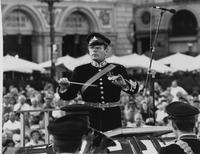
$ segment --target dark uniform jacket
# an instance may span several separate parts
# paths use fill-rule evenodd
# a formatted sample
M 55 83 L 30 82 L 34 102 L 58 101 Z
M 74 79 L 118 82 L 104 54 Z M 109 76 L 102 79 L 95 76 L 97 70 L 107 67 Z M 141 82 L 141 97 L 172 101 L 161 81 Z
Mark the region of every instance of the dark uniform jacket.
M 129 82 L 128 80 L 128 76 L 126 70 L 122 65 L 114 64 L 116 67 L 108 73 L 104 75 L 98 79 L 94 82 L 91 84 L 97 85 L 96 87 L 90 86 L 82 93 L 81 92 L 82 85 L 80 85 L 70 84 L 67 91 L 63 93 L 59 93 L 61 99 L 66 100 L 70 100 L 76 97 L 78 92 L 81 94 L 83 101 L 93 103 L 103 103 L 116 102 L 120 100 L 120 93 L 122 89 L 118 86 L 113 84 L 109 79 L 108 81 L 108 74 L 116 75 L 121 74 L 129 85 L 129 89 L 126 92 L 130 94 L 135 94 L 138 90 L 138 84 L 135 82 Z M 114 107 L 110 108 L 106 108 L 105 110 L 100 109 L 96 109 L 90 113 L 90 121 L 91 127 L 93 127 L 99 130 L 104 131 L 110 130 L 114 128 L 121 127 L 121 112 L 119 107 Z M 94 66 L 90 63 L 76 67 L 72 74 L 72 78 L 69 80 L 72 82 L 77 82 L 84 83 L 89 79 L 95 75 L 97 73 L 109 65 L 108 63 L 105 63 L 105 66 L 99 67 Z
M 185 142 L 188 143 L 188 144 L 191 148 L 193 150 L 194 154 L 200 154 L 200 140 L 198 139 L 197 138 L 195 135 L 184 135 L 183 137 L 182 135 L 180 139 Z M 162 147 L 160 150 L 160 154 L 186 154 L 182 148 L 180 148 L 180 146 L 176 144 L 172 144 L 165 147 Z

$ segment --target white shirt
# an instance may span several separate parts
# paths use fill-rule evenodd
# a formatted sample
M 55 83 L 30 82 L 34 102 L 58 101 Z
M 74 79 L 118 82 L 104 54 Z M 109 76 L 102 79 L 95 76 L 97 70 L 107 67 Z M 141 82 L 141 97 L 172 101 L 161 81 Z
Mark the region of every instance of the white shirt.
M 8 130 L 12 131 L 18 129 L 22 128 L 21 127 L 21 123 L 18 121 L 11 122 L 9 119 L 5 124 L 4 122 L 3 129 L 4 131 Z
M 30 105 L 26 103 L 25 102 L 22 106 L 21 103 L 18 103 L 14 105 L 14 107 L 13 111 L 23 111 L 30 110 Z
M 187 93 L 182 87 L 178 86 L 176 87 L 171 87 L 170 92 L 173 97 L 173 101 L 177 101 L 180 99 L 177 97 L 177 93 L 180 92 L 184 95 L 187 95 Z
M 39 139 L 37 143 L 31 139 L 28 143 L 27 142 L 25 146 L 33 146 L 40 145 L 44 144 L 44 142 L 40 140 Z

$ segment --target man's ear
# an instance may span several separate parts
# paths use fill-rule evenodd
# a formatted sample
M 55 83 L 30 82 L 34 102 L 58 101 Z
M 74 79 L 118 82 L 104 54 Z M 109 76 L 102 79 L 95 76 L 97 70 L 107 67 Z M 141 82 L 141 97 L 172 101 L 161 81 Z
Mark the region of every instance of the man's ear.
M 108 56 L 111 50 L 111 47 L 109 46 L 105 46 L 106 57 L 107 56 Z
M 177 127 L 173 120 L 171 121 L 173 129 L 176 130 L 177 130 Z

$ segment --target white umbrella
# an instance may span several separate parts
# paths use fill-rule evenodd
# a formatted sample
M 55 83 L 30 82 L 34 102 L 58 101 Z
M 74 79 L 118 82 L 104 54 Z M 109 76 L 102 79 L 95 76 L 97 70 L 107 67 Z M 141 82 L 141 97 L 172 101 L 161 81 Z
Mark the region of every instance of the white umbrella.
M 166 65 L 168 65 L 172 68 L 173 72 L 180 71 L 191 71 L 192 68 L 196 65 L 195 62 L 194 57 L 190 56 L 180 53 L 176 53 L 176 54 L 171 55 L 167 57 L 163 58 L 159 60 L 158 61 Z
M 149 68 L 150 60 L 147 56 L 143 55 L 133 54 L 129 55 L 127 55 L 119 57 L 113 57 L 112 61 L 123 65 L 127 68 L 134 68 L 138 67 L 147 69 Z M 164 73 L 164 72 L 168 72 L 170 71 L 169 67 L 168 67 L 161 63 L 155 60 L 152 61 L 152 66 L 151 68 L 157 72 Z
M 3 70 L 4 72 L 13 71 L 25 73 L 33 73 L 31 72 L 36 71 L 45 72 L 44 68 L 42 68 L 39 64 L 23 59 L 15 57 L 8 55 L 7 55 L 3 57 Z
M 194 63 L 190 70 L 191 71 L 200 70 L 200 55 L 199 55 L 195 57 L 194 58 Z
M 76 60 L 75 65 L 75 67 L 85 64 L 86 64 L 90 62 L 91 62 L 91 58 L 89 54 L 87 54 L 85 55 L 75 59 Z
M 113 55 L 112 56 L 107 58 L 107 61 L 111 63 L 115 63 L 119 64 L 124 65 L 121 61 L 121 57 Z
M 62 68 L 64 64 L 64 68 L 65 67 L 70 70 L 73 70 L 74 69 L 74 65 L 76 64 L 74 64 L 76 60 L 74 60 L 76 59 L 68 55 L 65 56 L 57 58 L 57 60 L 55 64 L 55 66 L 60 67 L 61 66 Z M 50 60 L 45 62 L 40 63 L 40 67 L 41 66 L 45 68 L 50 68 L 51 66 L 51 61 Z

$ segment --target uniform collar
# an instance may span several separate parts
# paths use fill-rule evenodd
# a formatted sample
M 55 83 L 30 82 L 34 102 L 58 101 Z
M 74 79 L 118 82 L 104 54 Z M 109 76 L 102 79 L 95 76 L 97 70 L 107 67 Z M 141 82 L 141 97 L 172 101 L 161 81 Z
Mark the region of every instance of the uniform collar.
M 99 68 L 103 67 L 108 64 L 107 63 L 105 60 L 100 63 L 95 62 L 97 61 L 93 61 L 91 62 L 92 66 Z
M 186 134 L 182 134 L 177 138 L 180 139 L 197 139 L 197 138 L 196 134 L 192 133 L 184 133 Z

